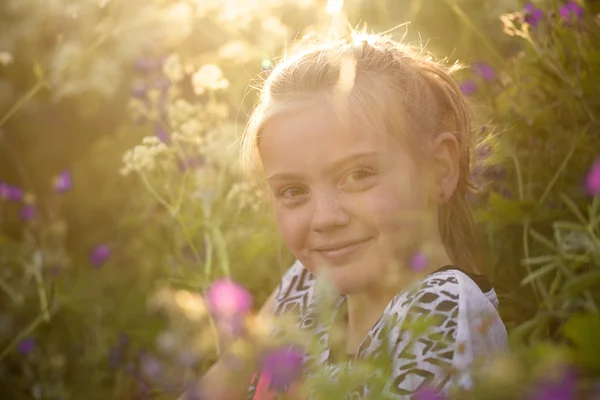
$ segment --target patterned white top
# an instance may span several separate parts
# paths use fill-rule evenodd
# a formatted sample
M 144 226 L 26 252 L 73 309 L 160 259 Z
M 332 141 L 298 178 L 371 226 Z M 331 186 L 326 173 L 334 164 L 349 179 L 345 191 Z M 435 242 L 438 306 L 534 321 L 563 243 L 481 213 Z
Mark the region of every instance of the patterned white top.
M 466 273 L 453 266 L 447 266 L 423 278 L 413 290 L 406 290 L 399 293 L 390 301 L 379 321 L 373 326 L 350 360 L 350 367 L 353 361 L 366 359 L 373 360 L 383 356 L 391 359 L 391 368 L 374 374 L 391 374 L 382 388 L 375 389 L 366 382 L 349 394 L 347 398 L 363 398 L 370 394 L 385 393 L 389 398 L 404 399 L 415 393 L 424 385 L 446 392 L 454 384 L 469 385 L 464 379 L 460 380 L 449 371 L 466 371 L 477 357 L 488 358 L 495 352 L 508 349 L 507 332 L 497 312 L 498 300 L 494 290 L 485 278 Z M 305 361 L 329 366 L 332 379 L 336 379 L 341 367 L 334 362 L 329 342 L 330 324 L 321 323 L 315 318 L 316 304 L 316 277 L 297 261 L 286 273 L 278 286 L 274 311 L 275 315 L 296 315 L 298 328 L 309 332 L 316 337 L 323 351 L 315 356 L 308 356 Z M 412 332 L 402 328 L 419 317 L 428 318 L 437 317 L 436 323 L 420 336 L 411 338 Z M 341 295 L 334 310 L 344 310 L 345 297 Z M 254 385 L 251 385 L 248 399 L 253 399 Z

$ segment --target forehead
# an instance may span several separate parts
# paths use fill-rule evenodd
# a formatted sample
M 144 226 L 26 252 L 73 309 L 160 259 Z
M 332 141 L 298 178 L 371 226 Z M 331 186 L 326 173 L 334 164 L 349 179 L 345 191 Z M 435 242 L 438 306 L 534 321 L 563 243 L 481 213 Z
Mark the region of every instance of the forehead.
M 382 155 L 392 155 L 402 150 L 400 140 L 374 127 L 370 128 L 358 123 L 355 118 L 350 117 L 346 119 L 339 117 L 330 104 L 323 102 L 296 112 L 283 114 L 275 117 L 268 121 L 262 129 L 259 144 L 259 151 L 263 165 L 267 173 L 274 169 L 295 167 L 295 169 L 307 171 L 342 159 L 351 156 L 363 153 L 376 153 Z

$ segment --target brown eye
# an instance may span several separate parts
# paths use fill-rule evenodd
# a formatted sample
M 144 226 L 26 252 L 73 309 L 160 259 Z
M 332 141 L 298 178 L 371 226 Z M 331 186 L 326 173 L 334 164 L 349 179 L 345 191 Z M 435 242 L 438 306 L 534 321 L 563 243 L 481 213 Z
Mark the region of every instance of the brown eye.
M 350 184 L 358 182 L 363 180 L 375 174 L 371 171 L 364 169 L 360 169 L 362 170 L 358 170 L 354 171 L 347 175 L 343 182 L 343 184 Z
M 289 198 L 294 198 L 307 194 L 307 190 L 301 187 L 295 186 L 291 187 L 288 187 L 284 189 L 280 192 L 280 197 Z

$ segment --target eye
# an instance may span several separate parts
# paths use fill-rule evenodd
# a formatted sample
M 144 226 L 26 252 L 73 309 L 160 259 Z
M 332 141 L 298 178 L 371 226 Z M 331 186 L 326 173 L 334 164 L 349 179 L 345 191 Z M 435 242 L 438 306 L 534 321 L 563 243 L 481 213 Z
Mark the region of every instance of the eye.
M 359 182 L 376 174 L 372 171 L 367 169 L 358 169 L 360 170 L 355 170 L 349 173 L 343 180 L 342 184 L 350 184 Z
M 308 192 L 306 189 L 298 186 L 292 186 L 282 189 L 279 193 L 279 197 L 280 197 L 288 199 L 294 199 L 307 194 Z

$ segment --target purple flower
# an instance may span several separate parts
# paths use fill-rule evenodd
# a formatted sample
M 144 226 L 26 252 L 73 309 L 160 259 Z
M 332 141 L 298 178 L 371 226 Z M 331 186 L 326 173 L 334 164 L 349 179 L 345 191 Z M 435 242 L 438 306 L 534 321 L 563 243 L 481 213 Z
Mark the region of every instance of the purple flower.
M 262 370 L 266 375 L 270 377 L 271 385 L 275 390 L 284 390 L 290 387 L 301 375 L 304 356 L 304 352 L 297 347 L 291 346 L 276 349 L 269 352 L 265 355 L 262 361 Z
M 92 265 L 96 268 L 100 268 L 109 260 L 111 253 L 110 246 L 103 244 L 98 245 L 90 252 L 89 259 Z
M 476 74 L 480 76 L 487 81 L 493 81 L 496 77 L 496 75 L 494 69 L 488 64 L 484 62 L 478 62 L 472 65 L 474 69 Z
M 162 124 L 156 124 L 154 128 L 154 135 L 159 138 L 162 142 L 166 144 L 170 144 L 171 141 L 169 133 Z
M 142 355 L 140 362 L 141 364 L 141 370 L 144 375 L 149 378 L 153 379 L 157 378 L 160 373 L 162 369 L 161 365 L 158 359 L 151 355 Z
M 469 96 L 473 95 L 477 90 L 477 85 L 475 81 L 470 80 L 466 80 L 459 85 L 461 91 L 464 95 Z
M 194 170 L 198 169 L 202 167 L 206 164 L 205 156 L 198 154 L 199 155 L 188 157 L 185 159 L 180 159 L 178 163 L 179 171 L 183 172 L 189 169 Z
M 134 63 L 133 67 L 136 72 L 145 73 L 151 72 L 151 71 L 159 69 L 162 67 L 163 61 L 158 59 L 152 59 L 144 57 L 137 59 Z
M 168 89 L 171 84 L 171 81 L 167 78 L 163 76 L 158 76 L 160 77 L 155 78 L 152 83 L 152 87 L 161 91 L 164 91 Z
M 564 22 L 568 24 L 575 20 L 579 21 L 583 18 L 584 10 L 577 2 L 573 1 L 569 1 L 559 9 L 559 13 Z
M 237 283 L 227 279 L 215 281 L 209 288 L 206 295 L 208 307 L 212 314 L 219 318 L 238 317 L 244 316 L 252 310 L 252 296 L 245 288 Z
M 593 164 L 589 171 L 587 175 L 586 182 L 586 186 L 587 190 L 590 195 L 595 196 L 600 194 L 600 158 L 598 158 Z
M 544 14 L 542 10 L 537 8 L 531 3 L 527 3 L 524 7 L 525 21 L 526 22 L 533 27 L 536 27 L 543 18 Z
M 415 398 L 415 400 L 446 400 L 445 396 L 436 390 L 430 387 L 426 386 L 421 388 L 417 391 Z
M 22 219 L 26 221 L 32 220 L 35 216 L 37 211 L 37 208 L 32 204 L 28 204 L 30 205 L 26 205 L 21 209 L 20 214 Z
M 0 199 L 4 199 L 12 201 L 21 201 L 23 198 L 23 193 L 22 189 L 17 186 L 12 186 L 7 184 L 3 182 L 0 182 Z
M 24 355 L 29 354 L 34 350 L 35 346 L 35 340 L 32 338 L 25 338 L 19 342 L 18 347 L 19 352 Z
M 147 89 L 146 84 L 141 80 L 136 80 L 132 85 L 131 92 L 132 96 L 136 98 L 142 98 L 146 95 Z
M 418 272 L 423 271 L 428 265 L 428 256 L 423 253 L 419 252 L 414 254 L 410 261 L 410 266 L 413 271 Z
M 63 170 L 55 179 L 54 188 L 57 193 L 63 193 L 69 190 L 73 187 L 73 183 L 72 176 L 70 170 Z
M 574 397 L 576 382 L 576 371 L 572 368 L 563 368 L 555 371 L 558 375 L 552 378 L 547 378 L 538 383 L 538 385 L 534 390 L 533 395 L 529 398 L 532 400 L 569 400 Z

